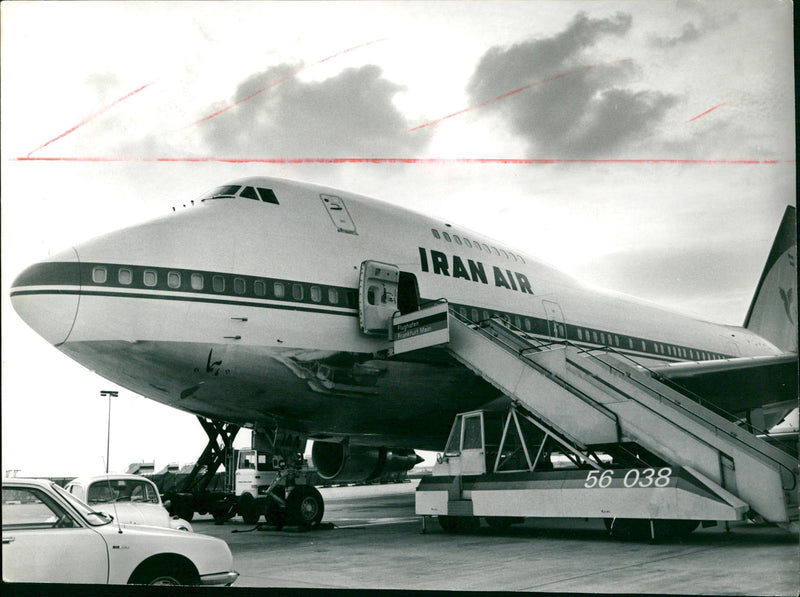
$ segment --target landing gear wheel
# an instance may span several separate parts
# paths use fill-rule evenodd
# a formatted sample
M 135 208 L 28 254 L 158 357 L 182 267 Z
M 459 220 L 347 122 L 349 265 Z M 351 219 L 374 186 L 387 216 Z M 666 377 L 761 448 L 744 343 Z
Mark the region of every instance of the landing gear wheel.
M 309 528 L 319 524 L 324 514 L 324 502 L 322 496 L 315 487 L 307 485 L 297 485 L 292 490 L 286 500 L 286 506 L 287 524 Z
M 280 530 L 286 523 L 286 511 L 280 506 L 278 502 L 271 498 L 268 498 L 268 501 L 265 514 L 265 518 L 268 525 L 276 527 Z M 284 500 L 285 500 L 285 488 L 281 487 L 277 487 L 272 491 L 272 495 Z
M 251 494 L 247 493 L 242 495 L 239 501 L 239 505 L 238 510 L 246 524 L 257 524 L 261 515 L 258 504 L 255 499 Z

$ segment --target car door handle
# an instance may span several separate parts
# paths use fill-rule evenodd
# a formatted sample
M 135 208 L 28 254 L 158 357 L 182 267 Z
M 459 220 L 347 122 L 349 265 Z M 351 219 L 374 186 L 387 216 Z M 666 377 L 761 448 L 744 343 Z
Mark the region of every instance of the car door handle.
M 15 539 L 16 538 L 8 536 L 10 537 L 3 537 L 2 539 L 2 543 L 5 544 L 9 544 L 15 541 Z

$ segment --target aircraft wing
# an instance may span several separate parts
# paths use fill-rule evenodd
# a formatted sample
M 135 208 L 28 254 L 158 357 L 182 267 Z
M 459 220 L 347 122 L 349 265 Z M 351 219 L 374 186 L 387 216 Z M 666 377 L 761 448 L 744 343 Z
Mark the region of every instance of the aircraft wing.
M 650 368 L 660 376 L 680 387 L 688 390 L 730 413 L 736 413 L 777 403 L 786 403 L 789 411 L 798 404 L 798 355 L 794 352 L 776 356 L 743 357 L 701 362 L 686 362 Z

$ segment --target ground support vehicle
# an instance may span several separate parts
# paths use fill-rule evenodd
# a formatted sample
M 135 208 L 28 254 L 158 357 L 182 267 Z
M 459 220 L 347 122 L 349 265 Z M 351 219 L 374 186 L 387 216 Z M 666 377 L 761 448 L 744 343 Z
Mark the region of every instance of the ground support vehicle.
M 554 339 L 546 342 L 533 338 L 499 317 L 472 323 L 451 308 L 447 315 L 447 337 L 435 339 L 450 354 L 501 390 L 510 405 L 507 412 L 477 411 L 458 414 L 445 449 L 429 478 L 423 478 L 416 492 L 416 514 L 437 517 L 446 531 L 474 527 L 483 516 L 491 526 L 506 526 L 528 517 L 575 517 L 604 519 L 613 535 L 624 537 L 678 535 L 690 532 L 700 524 L 749 519 L 774 523 L 793 532 L 798 531 L 798 460 L 734 421 L 734 417 L 710 410 L 695 397 L 668 384 L 613 349 L 586 350 L 558 338 L 558 322 L 554 322 Z
M 269 442 L 263 442 L 252 449 L 234 449 L 232 443 L 240 427 L 218 422 L 197 416 L 209 438 L 208 445 L 192 471 L 178 489 L 165 493 L 165 501 L 171 513 L 191 521 L 195 512 L 202 514 L 211 513 L 219 524 L 239 514 L 247 524 L 257 524 L 263 515 L 267 523 L 277 527 L 290 526 L 312 527 L 319 524 L 324 513 L 324 503 L 321 494 L 311 483 L 313 473 L 303 456 L 304 444 L 300 445 L 295 438 L 287 438 L 276 432 Z M 225 481 L 223 490 L 209 490 L 208 486 L 221 465 L 225 467 Z M 263 438 L 264 434 L 254 434 L 254 438 Z
M 209 536 L 161 527 L 122 524 L 110 515 L 97 511 L 52 481 L 29 479 L 4 479 L 2 490 L 2 573 L 4 582 L 110 584 L 231 585 L 239 576 L 233 569 L 231 551 L 223 540 Z

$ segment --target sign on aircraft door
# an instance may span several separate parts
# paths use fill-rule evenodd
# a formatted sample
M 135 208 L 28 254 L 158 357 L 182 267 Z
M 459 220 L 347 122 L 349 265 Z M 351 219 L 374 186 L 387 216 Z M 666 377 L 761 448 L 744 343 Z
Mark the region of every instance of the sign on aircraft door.
M 370 335 L 387 336 L 393 315 L 398 309 L 397 304 L 397 297 L 399 282 L 399 268 L 393 265 L 375 261 L 364 261 L 361 265 L 359 281 L 359 321 L 362 332 Z
M 558 304 L 554 302 L 546 300 L 543 300 L 542 302 L 546 312 L 548 323 L 548 333 L 550 337 L 555 339 L 558 338 L 567 339 L 566 326 L 562 310 Z

